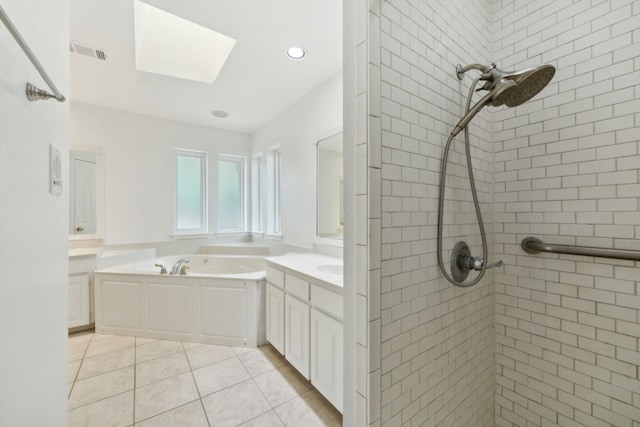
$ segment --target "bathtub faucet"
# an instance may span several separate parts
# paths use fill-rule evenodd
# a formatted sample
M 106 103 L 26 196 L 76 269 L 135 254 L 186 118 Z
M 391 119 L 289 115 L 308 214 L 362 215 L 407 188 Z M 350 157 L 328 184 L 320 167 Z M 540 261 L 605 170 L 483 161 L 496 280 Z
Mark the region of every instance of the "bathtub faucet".
M 186 264 L 190 262 L 190 260 L 188 259 L 179 259 L 173 266 L 170 272 L 170 275 L 186 275 Z

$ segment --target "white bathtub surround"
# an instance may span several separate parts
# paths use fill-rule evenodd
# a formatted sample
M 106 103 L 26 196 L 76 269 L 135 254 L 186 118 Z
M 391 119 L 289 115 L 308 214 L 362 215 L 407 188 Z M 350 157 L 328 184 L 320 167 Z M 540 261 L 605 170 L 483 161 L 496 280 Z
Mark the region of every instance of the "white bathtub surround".
M 263 257 L 206 255 L 189 254 L 158 258 L 105 269 L 95 272 L 96 332 L 215 344 L 254 347 L 264 344 L 264 296 L 265 268 Z M 179 259 L 189 259 L 186 275 L 168 274 Z M 163 265 L 168 273 L 161 274 L 161 268 L 155 265 Z
M 95 317 L 94 282 L 93 274 L 95 270 L 146 259 L 155 258 L 155 249 L 111 250 L 106 251 L 101 247 L 76 247 L 69 249 L 68 308 L 68 326 L 70 332 L 77 332 L 82 330 L 93 329 Z
M 283 355 L 296 370 L 307 379 L 342 413 L 343 407 L 344 376 L 343 371 L 344 360 L 343 329 L 343 267 L 341 259 L 313 253 L 291 253 L 283 256 L 266 258 L 267 264 L 266 319 L 266 333 L 267 339 L 279 353 Z

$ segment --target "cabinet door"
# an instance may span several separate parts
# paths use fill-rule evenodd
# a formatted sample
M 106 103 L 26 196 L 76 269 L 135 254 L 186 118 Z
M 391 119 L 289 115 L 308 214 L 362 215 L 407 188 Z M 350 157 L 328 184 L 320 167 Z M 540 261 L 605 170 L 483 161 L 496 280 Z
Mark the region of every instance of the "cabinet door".
M 266 335 L 267 339 L 272 345 L 272 346 L 282 354 L 284 354 L 284 315 L 285 311 L 284 306 L 284 292 L 271 284 L 267 284 L 266 301 Z
M 343 404 L 343 327 L 342 323 L 312 308 L 311 313 L 311 381 L 318 391 L 322 394 L 342 413 Z
M 89 275 L 69 276 L 69 290 L 68 295 L 69 311 L 68 326 L 69 328 L 86 325 L 90 324 L 90 310 L 89 287 Z
M 309 357 L 309 343 L 310 339 L 309 326 L 309 305 L 287 294 L 285 297 L 285 358 L 307 379 L 309 379 L 310 364 Z

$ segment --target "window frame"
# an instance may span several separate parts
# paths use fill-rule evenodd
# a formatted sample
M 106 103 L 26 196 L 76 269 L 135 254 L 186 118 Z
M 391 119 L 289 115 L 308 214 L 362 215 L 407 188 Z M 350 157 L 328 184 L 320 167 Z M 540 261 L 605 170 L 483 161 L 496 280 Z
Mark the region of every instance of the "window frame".
M 274 223 L 273 230 L 274 234 L 282 234 L 282 219 L 281 215 L 282 211 L 281 207 L 282 203 L 281 190 L 281 153 L 280 149 L 276 149 L 278 150 L 274 150 L 274 166 L 273 170 L 274 178 Z
M 262 233 L 264 230 L 264 222 L 263 217 L 264 213 L 263 192 L 264 169 L 263 162 L 263 156 L 261 152 L 252 156 L 251 175 L 251 232 Z
M 246 157 L 233 155 L 219 154 L 217 163 L 218 179 L 217 206 L 217 233 L 223 234 L 230 233 L 245 232 L 247 228 L 247 205 L 246 164 Z M 220 164 L 222 161 L 236 163 L 240 165 L 240 203 L 241 219 L 239 228 L 221 228 L 220 223 L 220 209 L 221 205 L 220 196 L 221 192 L 220 171 Z
M 173 193 L 174 199 L 173 235 L 177 236 L 201 235 L 208 233 L 208 157 L 207 152 L 186 149 L 174 148 L 174 189 Z M 200 200 L 201 198 L 200 226 L 196 228 L 179 228 L 179 206 L 178 183 L 179 179 L 178 175 L 179 171 L 178 164 L 180 157 L 197 158 L 200 162 L 201 171 L 200 175 L 201 189 Z
M 282 239 L 282 220 L 281 216 L 282 212 L 282 194 L 281 187 L 282 181 L 281 170 L 282 172 L 281 163 L 282 163 L 280 143 L 269 148 L 266 153 L 266 171 L 265 175 L 266 187 L 266 216 L 266 225 L 265 238 L 280 240 Z

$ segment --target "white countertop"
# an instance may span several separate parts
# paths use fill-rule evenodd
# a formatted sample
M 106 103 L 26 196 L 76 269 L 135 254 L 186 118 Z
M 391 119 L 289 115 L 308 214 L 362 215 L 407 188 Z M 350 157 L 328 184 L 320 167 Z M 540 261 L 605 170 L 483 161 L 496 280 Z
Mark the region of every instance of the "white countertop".
M 68 254 L 69 258 L 75 257 L 86 256 L 95 256 L 101 253 L 103 249 L 102 247 L 95 247 L 91 248 L 76 248 L 70 249 L 68 250 Z
M 311 277 L 336 286 L 343 287 L 344 280 L 342 271 L 343 263 L 342 259 L 314 253 L 289 253 L 282 256 L 270 257 L 264 258 L 268 262 L 304 274 Z

